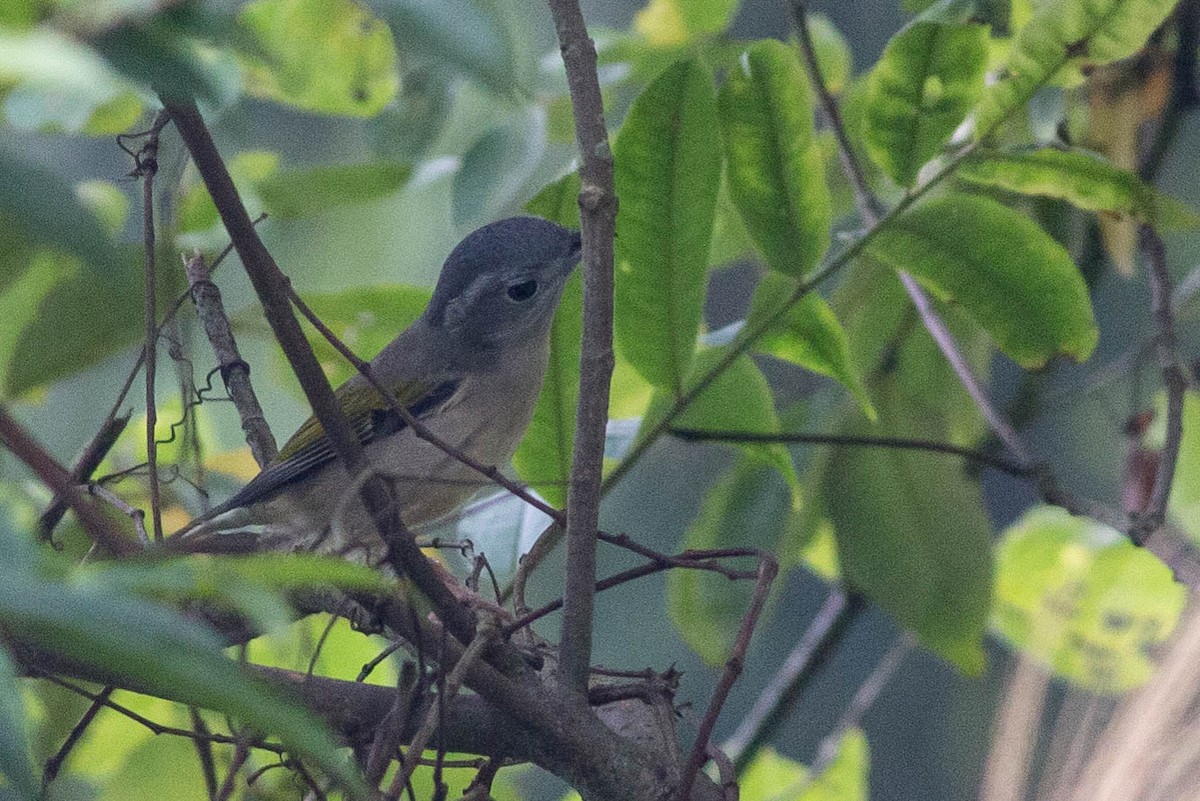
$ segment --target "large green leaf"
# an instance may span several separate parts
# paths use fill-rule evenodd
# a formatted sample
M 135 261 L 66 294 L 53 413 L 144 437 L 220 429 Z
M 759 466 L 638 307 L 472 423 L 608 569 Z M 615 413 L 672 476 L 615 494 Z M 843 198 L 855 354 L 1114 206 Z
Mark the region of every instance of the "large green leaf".
M 835 529 L 839 561 L 845 581 L 891 613 L 926 645 L 971 675 L 980 672 L 984 663 L 982 640 L 991 598 L 992 573 L 989 527 L 978 486 L 965 477 L 960 461 L 939 454 L 859 447 L 834 448 L 823 475 L 821 497 Z M 841 433 L 870 436 L 937 437 L 943 433 L 903 403 L 884 404 L 884 424 L 874 428 L 853 422 Z
M 982 25 L 960 23 L 923 15 L 893 37 L 868 78 L 864 137 L 869 155 L 898 184 L 908 187 L 915 183 L 919 169 L 941 149 L 978 99 L 983 89 L 988 50 L 988 30 Z
M 1131 544 L 1114 530 L 1056 508 L 1035 507 L 1004 533 L 997 550 L 996 604 L 991 623 L 1010 644 L 1052 669 L 1055 673 L 1094 693 L 1120 693 L 1145 683 L 1155 668 L 1154 652 L 1171 634 L 1187 599 L 1186 587 L 1175 582 L 1169 569 L 1153 555 Z
M 422 314 L 431 296 L 430 290 L 423 287 L 387 284 L 327 293 L 304 293 L 303 298 L 318 317 L 349 347 L 362 358 L 371 358 Z M 332 383 L 339 384 L 358 372 L 319 332 L 308 328 L 307 336 Z M 281 349 L 275 351 L 281 365 L 286 364 Z M 244 319 L 238 318 L 235 322 L 242 323 Z
M 814 141 L 811 99 L 806 75 L 793 50 L 777 40 L 763 40 L 748 49 L 726 79 L 718 100 L 727 164 L 728 188 L 751 236 L 773 269 L 799 279 L 820 260 L 830 244 L 831 207 L 821 151 Z
M 4 649 L 0 647 L 0 777 L 6 780 L 10 787 L 16 791 L 18 798 L 32 801 L 40 796 L 40 782 L 34 770 L 27 732 L 25 706 L 21 687 L 11 662 Z
M 511 204 L 540 161 L 546 145 L 545 117 L 540 108 L 532 107 L 483 133 L 467 150 L 453 179 L 452 214 L 455 225 L 475 227 L 502 215 Z
M 397 40 L 404 50 L 445 63 L 499 93 L 509 94 L 527 87 L 533 63 L 528 38 L 528 26 L 522 24 L 519 7 L 502 0 L 447 0 L 443 3 L 424 0 L 371 0 L 371 5 L 391 25 Z
M 1072 63 L 1096 65 L 1123 59 L 1134 54 L 1177 4 L 1176 0 L 1050 0 L 1038 4 L 1032 19 L 1022 28 L 1012 47 L 1000 81 L 991 86 L 984 95 L 976 115 L 976 131 L 979 136 L 988 136 L 1014 110 L 1024 106 L 1037 90 L 1048 83 L 1060 70 Z
M 327 165 L 310 168 L 275 172 L 256 183 L 256 188 L 266 208 L 274 217 L 298 217 L 322 211 L 337 206 L 362 203 L 391 195 L 403 188 L 412 172 L 409 165 L 392 162 L 371 162 L 351 165 Z
M 255 35 L 259 51 L 245 57 L 247 91 L 318 113 L 373 116 L 391 101 L 400 88 L 397 57 L 389 27 L 354 0 L 254 0 L 241 8 L 238 21 Z
M 939 297 L 960 303 L 1010 357 L 1025 367 L 1039 367 L 1059 352 L 1080 361 L 1089 357 L 1098 339 L 1087 288 L 1066 251 L 1029 218 L 994 201 L 973 196 L 949 196 L 927 201 L 882 228 L 867 248 L 873 258 L 912 275 Z
M 107 589 L 101 585 L 81 585 L 44 578 L 28 569 L 0 566 L 0 622 L 20 640 L 122 680 L 134 682 L 147 692 L 169 696 L 186 703 L 227 713 L 259 731 L 279 737 L 293 753 L 337 779 L 355 798 L 367 798 L 365 787 L 349 763 L 340 755 L 332 737 L 319 720 L 249 674 L 223 654 L 221 642 L 214 635 L 170 609 Z
M 635 100 L 614 146 L 616 185 L 621 207 L 617 222 L 616 341 L 624 356 L 652 385 L 679 394 L 694 352 L 704 299 L 709 248 L 721 168 L 715 95 L 708 72 L 694 61 L 682 61 L 667 69 Z
M 875 412 L 856 368 L 852 362 L 846 333 L 828 304 L 816 291 L 810 291 L 783 313 L 779 321 L 757 339 L 754 347 L 757 351 L 795 364 L 838 381 L 851 391 L 865 413 L 873 419 Z M 788 303 L 799 285 L 794 281 L 781 275 L 769 274 L 763 278 L 755 292 L 745 330 L 756 330 L 765 320 L 779 313 L 781 305 Z
M 738 433 L 779 433 L 780 425 L 772 394 L 765 378 L 752 359 L 744 355 L 733 360 L 711 383 L 702 390 L 674 420 L 673 427 L 689 429 Z M 786 447 L 778 444 L 767 445 L 750 443 L 741 445 L 742 449 L 774 466 L 794 487 L 798 482 L 792 459 Z M 685 391 L 691 390 L 711 370 L 728 357 L 728 347 L 704 349 L 698 355 L 684 386 Z M 641 432 L 648 431 L 661 421 L 675 402 L 675 396 L 663 390 L 656 390 L 642 422 Z
M 582 275 L 580 271 L 567 282 L 550 332 L 550 353 L 546 375 L 530 425 L 513 458 L 513 464 L 519 475 L 552 503 L 559 505 L 565 503 L 572 460 L 574 430 L 578 398 L 582 324 Z M 526 211 L 573 229 L 579 226 L 578 196 L 580 181 L 577 173 L 572 173 L 547 187 L 526 205 Z
M 100 281 L 99 277 L 120 263 L 118 252 L 99 220 L 82 205 L 68 183 L 56 174 L 0 149 L 0 226 L 12 226 L 31 242 L 58 248 L 75 256 L 90 268 L 95 268 L 92 279 Z M 7 272 L 12 266 L 5 264 L 0 269 Z
M 754 460 L 743 459 L 709 491 L 696 518 L 685 532 L 682 549 L 706 549 L 754 546 L 770 549 L 778 538 L 791 510 L 791 496 L 785 483 L 772 475 L 768 467 Z M 667 609 L 672 621 L 690 647 L 709 665 L 718 665 L 727 659 L 751 600 L 754 587 L 753 581 L 734 581 L 706 571 L 674 570 L 667 577 Z
M 1127 214 L 1137 220 L 1165 228 L 1194 228 L 1200 226 L 1200 214 L 1184 204 L 1159 192 L 1133 174 L 1092 153 L 1076 149 L 1041 148 L 1014 152 L 990 150 L 976 153 L 959 167 L 956 177 L 978 186 L 994 187 L 1022 194 L 1064 199 L 1083 210 Z
M 696 38 L 718 33 L 730 23 L 739 5 L 739 0 L 650 0 L 646 7 L 637 13 L 634 23 L 634 29 L 646 38 L 649 43 L 657 47 L 683 44 Z
M 11 386 L 9 374 L 14 365 L 14 356 L 24 329 L 37 318 L 42 302 L 58 283 L 77 269 L 77 262 L 50 250 L 40 250 L 30 255 L 26 269 L 16 274 L 17 260 L 4 259 L 16 275 L 9 285 L 0 284 L 0 316 L 5 322 L 0 331 L 0 395 L 7 394 L 7 388 Z M 15 255 L 10 251 L 5 251 L 3 256 Z

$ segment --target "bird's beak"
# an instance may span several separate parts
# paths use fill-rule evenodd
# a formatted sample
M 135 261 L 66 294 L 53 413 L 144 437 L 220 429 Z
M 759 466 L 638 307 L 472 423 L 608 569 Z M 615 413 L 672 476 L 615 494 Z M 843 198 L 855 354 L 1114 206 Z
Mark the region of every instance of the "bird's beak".
M 582 242 L 581 233 L 577 232 L 572 236 L 570 249 L 563 261 L 564 269 L 565 273 L 569 275 L 580 262 L 582 251 Z

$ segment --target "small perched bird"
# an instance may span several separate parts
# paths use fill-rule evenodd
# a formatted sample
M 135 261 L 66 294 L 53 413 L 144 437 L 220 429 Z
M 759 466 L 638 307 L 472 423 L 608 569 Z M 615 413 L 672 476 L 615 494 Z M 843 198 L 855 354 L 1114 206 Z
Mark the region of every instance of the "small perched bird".
M 448 256 L 427 309 L 370 362 L 372 373 L 420 421 L 449 445 L 487 466 L 507 464 L 532 417 L 548 362 L 550 328 L 565 282 L 580 259 L 580 234 L 536 217 L 515 217 L 489 224 L 468 235 Z M 176 534 L 175 545 L 189 552 L 310 551 L 338 554 L 373 565 L 384 559 L 384 546 L 357 495 L 362 477 L 350 477 L 338 460 L 318 420 L 310 417 L 285 444 L 275 459 L 240 492 Z M 392 481 L 404 524 L 412 528 L 450 514 L 486 484 L 486 479 L 454 457 L 416 435 L 363 376 L 357 374 L 336 390 L 336 397 L 365 448 L 365 456 L 378 475 Z

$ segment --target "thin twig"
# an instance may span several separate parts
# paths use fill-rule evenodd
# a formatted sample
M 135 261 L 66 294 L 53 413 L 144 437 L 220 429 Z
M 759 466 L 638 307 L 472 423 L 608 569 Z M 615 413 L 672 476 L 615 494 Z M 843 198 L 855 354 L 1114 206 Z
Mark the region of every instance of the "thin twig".
M 844 635 L 852 621 L 865 606 L 863 598 L 839 588 L 831 591 L 822 607 L 770 682 L 762 691 L 750 711 L 722 748 L 734 761 L 739 770 L 744 768 L 787 716 L 811 679 L 832 653 L 833 647 Z
M 184 266 L 197 312 L 220 366 L 222 379 L 239 415 L 246 440 L 259 467 L 264 467 L 274 459 L 278 449 L 250 380 L 250 367 L 241 357 L 223 304 L 220 289 L 211 281 L 211 273 L 197 250 L 191 257 L 184 259 Z
M 84 489 L 91 495 L 102 500 L 123 514 L 131 518 L 139 539 L 143 546 L 150 546 L 150 540 L 145 527 L 145 511 L 133 506 L 102 485 L 94 483 L 84 485 Z
M 114 686 L 104 686 L 92 701 L 90 705 L 69 733 L 67 737 L 56 753 L 46 762 L 43 772 L 43 786 L 48 785 L 54 781 L 70 753 L 81 739 L 84 733 L 107 702 L 115 690 Z
M 158 324 L 157 319 L 156 242 L 153 183 L 157 170 L 157 156 L 160 133 L 171 117 L 164 108 L 158 112 L 142 146 L 135 159 L 136 163 L 133 175 L 143 178 L 143 226 L 145 314 L 145 342 L 144 346 L 146 421 L 145 439 L 147 450 L 152 528 L 154 542 L 162 541 L 161 501 L 157 462 L 156 426 L 157 420 L 156 385 Z
M 686 551 L 678 555 L 652 561 L 595 582 L 595 592 L 599 593 L 622 584 L 656 573 L 676 568 L 701 570 L 718 573 L 732 580 L 757 578 L 758 571 L 735 570 L 722 564 L 718 559 L 755 556 L 761 558 L 761 552 L 750 549 L 713 549 Z M 502 627 L 502 636 L 507 637 L 563 607 L 563 598 L 558 598 Z M 589 671 L 595 673 L 597 669 L 593 668 Z
M 129 422 L 130 415 L 117 416 L 115 407 L 112 414 L 107 417 L 94 437 L 85 448 L 71 472 L 72 477 L 77 485 L 86 483 L 105 458 Z M 46 541 L 50 541 L 54 530 L 67 510 L 67 503 L 56 495 L 51 503 L 39 517 L 38 528 L 41 538 Z
M 201 769 L 208 797 L 214 801 L 218 799 L 219 788 L 217 779 L 215 762 L 211 740 L 202 738 L 212 735 L 198 707 L 191 706 L 188 711 L 193 730 L 198 736 L 193 742 Z
M 1161 371 L 1167 397 L 1166 433 L 1149 502 L 1144 510 L 1131 514 L 1130 539 L 1136 544 L 1142 545 L 1163 523 L 1174 478 L 1183 432 L 1183 408 L 1187 379 L 1177 359 L 1170 281 L 1163 242 L 1155 230 L 1148 226 L 1142 226 L 1142 242 L 1148 257 L 1148 278 L 1151 290 L 1152 312 L 1155 329 L 1155 350 L 1156 360 Z
M 10 416 L 3 404 L 0 404 L 0 444 L 12 452 L 25 464 L 57 495 L 62 498 L 75 513 L 84 529 L 91 539 L 112 554 L 117 556 L 135 553 L 140 550 L 139 546 L 115 528 L 110 520 L 92 503 L 88 503 L 79 490 L 73 477 Z
M 407 784 L 425 747 L 443 719 L 442 708 L 439 704 L 434 704 L 428 711 L 422 725 L 412 738 L 404 759 L 393 780 L 386 796 L 389 799 L 396 799 Z M 457 694 L 467 672 L 482 655 L 496 634 L 496 629 L 485 623 L 472 641 L 459 657 L 451 671 L 446 677 L 442 694 L 445 699 L 451 699 Z
M 379 785 L 393 756 L 397 753 L 417 692 L 418 685 L 416 668 L 414 663 L 406 661 L 398 675 L 394 702 L 388 713 L 377 727 L 365 765 L 364 772 L 368 785 L 374 787 Z
M 250 754 L 249 746 L 244 738 L 240 738 L 237 744 L 225 777 L 213 801 L 229 801 L 236 787 L 237 776 L 245 764 Z
M 991 467 L 1018 478 L 1028 478 L 1034 474 L 1034 469 L 983 452 L 943 442 L 919 439 L 789 432 L 773 433 L 704 430 L 685 428 L 672 428 L 669 433 L 687 441 L 710 442 L 808 444 L 857 447 L 915 450 L 950 454 Z
M 904 632 L 859 687 L 833 730 L 821 741 L 816 758 L 810 768 L 812 776 L 817 776 L 829 766 L 837 755 L 839 744 L 848 731 L 856 727 L 875 701 L 904 659 L 916 645 L 915 637 L 910 632 Z
M 687 801 L 691 796 L 691 791 L 697 775 L 707 759 L 711 736 L 722 708 L 734 683 L 741 674 L 755 626 L 768 597 L 771 585 L 778 571 L 778 564 L 770 557 L 759 560 L 759 576 L 749 608 L 741 624 L 732 650 L 701 722 L 697 736 L 682 773 L 680 786 L 675 797 L 680 801 Z
M 613 158 L 607 135 L 601 91 L 596 68 L 597 56 L 577 0 L 549 0 L 569 88 L 580 158 L 581 187 L 579 197 L 582 236 L 583 292 L 583 325 L 578 412 L 575 425 L 566 527 L 567 548 L 563 614 L 559 652 L 559 679 L 564 688 L 582 697 L 586 694 L 592 642 L 597 539 L 604 449 L 611 376 L 614 367 L 613 338 L 614 238 L 617 204 L 613 180 Z

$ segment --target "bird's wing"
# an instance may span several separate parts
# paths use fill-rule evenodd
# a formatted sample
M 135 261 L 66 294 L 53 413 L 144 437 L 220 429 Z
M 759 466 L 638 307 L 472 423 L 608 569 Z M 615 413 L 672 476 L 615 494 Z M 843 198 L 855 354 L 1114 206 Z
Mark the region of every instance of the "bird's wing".
M 240 491 L 220 507 L 225 510 L 249 505 L 263 499 L 282 487 L 300 479 L 336 458 L 335 452 L 319 421 L 314 417 L 309 417 L 285 444 L 273 462 Z M 350 392 L 351 384 L 345 384 L 334 393 L 362 445 L 404 429 L 407 424 L 374 387 L 357 385 L 355 393 Z M 413 417 L 420 418 L 440 408 L 449 402 L 463 384 L 459 379 L 427 384 L 409 381 L 394 390 L 397 400 L 406 407 Z

